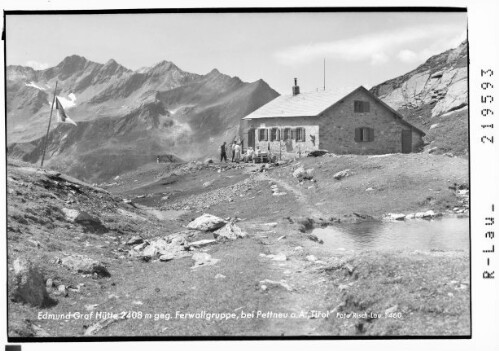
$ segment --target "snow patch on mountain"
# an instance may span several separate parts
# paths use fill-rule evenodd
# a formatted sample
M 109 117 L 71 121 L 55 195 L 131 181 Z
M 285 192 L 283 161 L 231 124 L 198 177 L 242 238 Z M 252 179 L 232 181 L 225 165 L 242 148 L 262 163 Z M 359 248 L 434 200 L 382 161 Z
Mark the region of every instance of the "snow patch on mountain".
M 173 115 L 175 114 L 179 111 L 185 108 L 188 108 L 196 106 L 194 105 L 181 105 L 175 108 L 171 109 L 170 109 L 167 111 L 171 114 L 169 115 Z
M 31 87 L 44 91 L 47 89 L 41 87 L 37 85 L 33 82 L 28 83 L 30 84 L 25 84 L 25 86 Z

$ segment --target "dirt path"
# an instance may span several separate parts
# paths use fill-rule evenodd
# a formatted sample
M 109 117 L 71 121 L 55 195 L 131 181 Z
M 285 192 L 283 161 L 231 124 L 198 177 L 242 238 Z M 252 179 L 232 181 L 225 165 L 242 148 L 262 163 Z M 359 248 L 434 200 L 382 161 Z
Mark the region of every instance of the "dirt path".
M 317 217 L 321 217 L 325 214 L 318 209 L 310 202 L 305 194 L 301 190 L 294 187 L 282 179 L 278 178 L 265 174 L 261 175 L 262 180 L 269 180 L 273 181 L 290 193 L 292 193 L 302 206 L 302 209 L 307 212 L 302 214 L 306 216 Z

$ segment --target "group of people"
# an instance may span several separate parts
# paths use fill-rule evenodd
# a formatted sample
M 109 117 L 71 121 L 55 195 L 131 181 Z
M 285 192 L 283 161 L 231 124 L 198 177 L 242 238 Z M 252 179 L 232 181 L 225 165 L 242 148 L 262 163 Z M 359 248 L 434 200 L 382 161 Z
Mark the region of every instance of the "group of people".
M 260 154 L 260 150 L 258 145 L 255 151 L 252 147 L 248 147 L 248 148 L 246 153 L 242 153 L 242 147 L 239 142 L 234 141 L 229 148 L 232 152 L 232 157 L 231 162 L 249 162 L 254 161 Z M 227 162 L 227 151 L 228 147 L 226 142 L 223 142 L 220 148 L 220 162 L 224 161 Z

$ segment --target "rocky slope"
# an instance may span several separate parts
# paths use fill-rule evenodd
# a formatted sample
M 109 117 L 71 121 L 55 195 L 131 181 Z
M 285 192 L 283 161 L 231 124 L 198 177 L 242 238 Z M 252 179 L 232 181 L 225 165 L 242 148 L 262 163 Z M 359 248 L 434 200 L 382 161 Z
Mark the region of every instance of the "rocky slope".
M 33 163 L 40 161 L 43 143 L 55 81 L 58 81 L 58 95 L 68 114 L 78 123 L 77 127 L 69 125 L 54 125 L 50 134 L 46 158 L 48 167 L 61 170 L 88 181 L 104 180 L 155 160 L 157 155 L 173 154 L 183 159 L 189 159 L 214 155 L 221 140 L 229 141 L 237 135 L 241 118 L 277 96 L 276 92 L 261 80 L 251 83 L 242 82 L 239 78 L 226 76 L 215 69 L 206 75 L 201 75 L 185 72 L 171 62 L 163 61 L 152 67 L 132 71 L 111 60 L 104 64 L 96 63 L 75 55 L 66 58 L 55 67 L 38 71 L 23 66 L 7 66 L 7 122 L 9 155 Z
M 430 145 L 426 148 L 442 153 L 449 152 L 460 155 L 468 153 L 467 119 L 468 115 L 468 42 L 464 42 L 456 48 L 431 57 L 423 64 L 408 73 L 375 86 L 370 90 L 388 104 L 397 110 L 409 121 L 427 132 L 427 141 Z

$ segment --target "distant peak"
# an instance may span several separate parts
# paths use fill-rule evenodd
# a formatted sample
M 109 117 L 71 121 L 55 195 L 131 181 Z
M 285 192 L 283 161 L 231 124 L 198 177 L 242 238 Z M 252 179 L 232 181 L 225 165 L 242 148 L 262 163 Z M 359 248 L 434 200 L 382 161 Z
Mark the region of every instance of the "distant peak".
M 78 63 L 87 62 L 87 60 L 85 57 L 77 55 L 73 55 L 65 57 L 61 63 L 62 64 L 73 64 Z
M 215 68 L 211 70 L 208 74 L 211 75 L 217 75 L 221 74 L 219 70 Z
M 119 64 L 113 59 L 108 60 L 105 64 L 106 65 L 115 65 Z
M 154 64 L 154 68 L 159 67 L 168 68 L 166 69 L 178 68 L 174 63 L 166 60 L 162 60 L 164 61 L 161 61 L 155 65 Z

